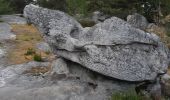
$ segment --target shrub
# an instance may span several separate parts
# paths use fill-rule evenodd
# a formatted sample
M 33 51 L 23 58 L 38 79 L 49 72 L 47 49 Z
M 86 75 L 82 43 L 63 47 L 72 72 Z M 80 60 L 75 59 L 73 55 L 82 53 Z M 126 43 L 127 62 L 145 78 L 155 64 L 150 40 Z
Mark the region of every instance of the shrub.
M 10 2 L 10 6 L 14 9 L 15 13 L 23 13 L 23 10 L 26 5 L 34 1 L 32 0 L 4 0 Z
M 166 23 L 165 27 L 167 32 L 167 36 L 170 37 L 170 22 L 168 23 Z
M 35 61 L 42 62 L 42 58 L 40 54 L 35 54 L 33 58 L 34 60 Z
M 66 0 L 37 0 L 37 4 L 43 7 L 53 9 L 64 11 L 66 11 Z
M 4 14 L 8 14 L 13 12 L 11 6 L 10 8 L 10 3 L 5 0 L 0 0 L 0 15 Z
M 67 10 L 69 14 L 73 15 L 77 14 L 81 14 L 83 16 L 87 14 L 87 0 L 66 0 L 67 2 Z

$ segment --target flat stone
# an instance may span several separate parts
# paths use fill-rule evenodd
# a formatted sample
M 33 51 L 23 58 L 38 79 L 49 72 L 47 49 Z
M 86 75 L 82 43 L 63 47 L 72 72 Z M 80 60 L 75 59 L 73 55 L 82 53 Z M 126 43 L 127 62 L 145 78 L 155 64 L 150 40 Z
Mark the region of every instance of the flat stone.
M 25 18 L 23 17 L 22 17 L 15 15 L 1 15 L 0 18 L 1 20 L 7 23 L 12 24 L 27 24 L 27 22 Z
M 16 35 L 11 32 L 11 26 L 9 24 L 2 22 L 4 23 L 0 23 L 0 41 L 12 39 L 15 39 L 16 37 Z

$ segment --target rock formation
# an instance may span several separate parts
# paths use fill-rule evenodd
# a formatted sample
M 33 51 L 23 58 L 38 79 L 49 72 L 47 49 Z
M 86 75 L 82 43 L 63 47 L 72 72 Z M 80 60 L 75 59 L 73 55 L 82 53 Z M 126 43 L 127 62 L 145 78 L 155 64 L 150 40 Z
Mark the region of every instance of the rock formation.
M 141 30 L 134 27 L 123 20 L 115 17 L 106 20 L 102 23 L 97 24 L 93 27 L 89 28 L 84 28 L 74 19 L 70 16 L 61 11 L 51 10 L 43 8 L 33 5 L 27 5 L 24 10 L 24 15 L 27 19 L 29 23 L 30 22 L 37 26 L 43 34 L 45 39 L 56 54 L 66 59 L 70 60 L 79 64 L 91 70 L 110 77 L 122 80 L 129 81 L 137 81 L 154 80 L 160 74 L 165 74 L 169 63 L 168 56 L 169 51 L 156 35 L 151 33 L 147 33 Z
M 135 13 L 135 14 L 127 16 L 127 22 L 132 25 L 132 26 L 140 29 L 145 30 L 149 24 L 149 23 L 145 17 L 139 14 Z

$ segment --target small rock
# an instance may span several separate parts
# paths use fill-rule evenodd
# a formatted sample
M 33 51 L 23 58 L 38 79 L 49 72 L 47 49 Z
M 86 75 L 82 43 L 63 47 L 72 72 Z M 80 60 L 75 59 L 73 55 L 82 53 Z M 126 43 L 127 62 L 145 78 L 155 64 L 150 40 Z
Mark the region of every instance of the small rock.
M 62 58 L 58 58 L 58 59 L 52 62 L 52 73 L 61 74 L 68 74 L 69 72 L 69 70 L 66 63 Z
M 146 29 L 149 23 L 148 23 L 147 19 L 143 16 L 139 14 L 135 13 L 136 14 L 130 15 L 127 17 L 127 22 L 133 26 L 134 27 L 144 30 Z
M 0 58 L 4 56 L 5 54 L 4 50 L 0 49 Z
M 36 45 L 36 48 L 42 51 L 47 52 L 51 52 L 51 49 L 48 44 L 49 43 L 43 42 L 39 43 Z
M 102 22 L 107 19 L 108 16 L 104 15 L 103 13 L 99 11 L 95 11 L 94 13 L 93 11 L 93 16 L 92 17 L 93 21 L 97 23 Z
M 16 39 L 16 35 L 15 34 L 11 34 L 10 37 L 11 40 L 15 40 Z
M 170 75 L 166 74 L 164 76 L 163 75 L 161 79 L 162 91 L 165 96 L 170 96 Z
M 162 76 L 162 80 L 166 81 L 169 80 L 170 80 L 170 75 L 166 74 Z

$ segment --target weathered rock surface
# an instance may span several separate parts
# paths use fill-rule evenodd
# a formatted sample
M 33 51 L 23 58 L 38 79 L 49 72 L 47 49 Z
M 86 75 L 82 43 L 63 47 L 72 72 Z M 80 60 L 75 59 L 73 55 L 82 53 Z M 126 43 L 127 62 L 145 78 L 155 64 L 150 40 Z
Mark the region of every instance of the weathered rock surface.
M 27 22 L 25 18 L 15 15 L 1 15 L 0 18 L 1 20 L 10 24 L 26 24 Z
M 24 10 L 24 15 L 29 21 L 37 26 L 43 32 L 46 39 L 55 53 L 60 56 L 72 61 L 80 64 L 89 69 L 97 72 L 104 75 L 112 77 L 117 79 L 129 81 L 135 81 L 154 80 L 158 74 L 162 74 L 166 72 L 169 63 L 168 56 L 168 50 L 156 35 L 151 33 L 147 33 L 141 30 L 135 28 L 126 22 L 118 18 L 114 17 L 106 20 L 102 23 L 100 23 L 91 28 L 87 31 L 82 31 L 84 30 L 78 22 L 66 14 L 62 12 L 53 10 L 46 9 L 32 5 L 27 5 Z
M 123 82 L 119 82 L 108 79 L 98 74 L 96 78 L 89 77 L 95 73 L 90 71 L 89 70 L 79 66 L 79 65 L 68 63 L 69 69 L 69 74 L 67 74 L 67 77 L 60 79 L 55 78 L 56 76 L 45 74 L 36 76 L 24 73 L 25 71 L 30 69 L 33 67 L 42 67 L 42 66 L 46 67 L 50 64 L 47 62 L 28 62 L 30 63 L 26 63 L 18 65 L 7 66 L 1 69 L 0 72 L 0 94 L 1 100 L 108 100 L 114 90 L 115 91 L 126 90 L 131 87 L 134 87 L 135 84 L 131 84 Z M 87 77 L 81 77 L 83 76 L 81 75 L 85 76 Z M 62 59 L 57 59 L 60 60 Z
M 41 43 L 37 43 L 36 48 L 42 51 L 47 52 L 51 52 L 51 48 L 50 48 L 48 43 L 44 42 L 39 42 Z
M 69 72 L 69 70 L 66 63 L 63 59 L 59 58 L 58 59 L 53 61 L 51 66 L 52 68 L 52 73 L 61 74 L 68 74 Z
M 12 39 L 15 39 L 16 35 L 11 32 L 11 26 L 8 24 L 3 22 L 1 23 L 0 21 L 0 41 Z
M 139 14 L 135 13 L 136 14 L 130 15 L 127 17 L 127 22 L 133 26 L 134 27 L 144 30 L 146 29 L 149 23 L 145 17 Z
M 170 97 L 170 75 L 166 74 L 162 77 L 161 81 L 162 89 L 163 94 L 166 96 Z
M 109 17 L 103 14 L 103 13 L 99 11 L 95 11 L 94 13 L 93 11 L 93 15 L 92 18 L 95 23 L 97 23 L 102 22 L 108 18 Z

